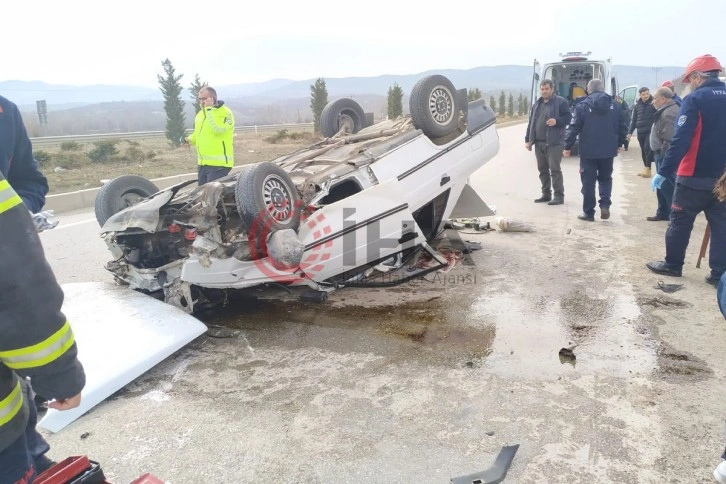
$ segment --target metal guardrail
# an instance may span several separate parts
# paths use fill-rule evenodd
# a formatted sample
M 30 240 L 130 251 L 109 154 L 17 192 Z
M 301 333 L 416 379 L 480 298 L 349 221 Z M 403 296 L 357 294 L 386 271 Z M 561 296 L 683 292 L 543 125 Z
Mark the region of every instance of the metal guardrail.
M 148 131 L 144 132 L 108 133 L 81 135 L 50 136 L 30 138 L 34 148 L 43 147 L 57 146 L 64 142 L 68 142 L 89 143 L 103 140 L 116 139 L 127 139 L 131 140 L 152 139 L 164 138 L 166 135 L 165 131 Z M 312 128 L 314 123 L 299 123 L 297 124 L 285 124 L 257 125 L 239 126 L 235 127 L 235 132 L 249 132 L 270 131 L 294 128 Z M 191 128 L 186 132 L 191 133 Z

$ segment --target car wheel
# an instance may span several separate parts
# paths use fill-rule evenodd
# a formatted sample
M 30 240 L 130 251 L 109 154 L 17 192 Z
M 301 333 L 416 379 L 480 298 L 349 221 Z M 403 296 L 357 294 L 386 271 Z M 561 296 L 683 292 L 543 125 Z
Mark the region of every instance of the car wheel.
M 300 224 L 301 201 L 296 188 L 289 176 L 280 166 L 267 162 L 263 162 L 246 167 L 241 171 L 236 181 L 235 194 L 237 208 L 241 218 L 244 229 L 249 232 L 268 234 L 273 231 L 285 229 L 297 230 Z
M 456 96 L 456 90 L 450 80 L 444 76 L 436 74 L 419 80 L 413 87 L 409 101 L 409 107 L 414 126 L 422 131 L 430 138 L 437 138 L 451 134 L 459 126 L 459 112 L 461 108 Z
M 430 75 L 419 80 L 412 89 L 409 101 L 409 107 L 413 121 L 415 127 L 422 130 L 429 138 L 436 138 L 446 136 L 452 133 L 458 126 L 461 107 L 457 101 L 456 90 L 449 79 L 441 75 Z
M 353 134 L 361 130 L 365 125 L 366 118 L 362 107 L 354 100 L 347 98 L 343 98 L 331 102 L 326 105 L 322 111 L 320 121 L 321 133 L 327 138 L 331 137 L 340 131 L 341 128 L 345 127 L 347 132 Z
M 100 189 L 95 200 L 95 212 L 96 218 L 100 226 L 103 226 L 109 218 L 124 209 L 134 205 L 154 194 L 159 191 L 158 187 L 149 180 L 143 177 L 135 175 L 122 175 L 107 182 Z

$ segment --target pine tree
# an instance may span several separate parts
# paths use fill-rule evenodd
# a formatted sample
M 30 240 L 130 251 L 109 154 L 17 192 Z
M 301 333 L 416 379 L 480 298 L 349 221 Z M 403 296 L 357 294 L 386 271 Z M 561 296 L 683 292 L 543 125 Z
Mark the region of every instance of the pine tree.
M 328 94 L 325 81 L 323 78 L 318 78 L 314 84 L 310 85 L 311 99 L 310 106 L 313 113 L 314 133 L 320 133 L 320 120 L 322 111 L 328 102 Z
M 508 99 L 508 104 L 507 113 L 509 117 L 513 117 L 514 115 L 514 98 L 512 94 L 510 92 Z
M 194 80 L 191 84 L 189 88 L 190 96 L 193 102 L 195 113 L 197 113 L 201 110 L 201 106 L 198 99 L 198 95 L 200 90 L 204 87 L 208 86 L 208 82 L 202 82 L 198 74 L 195 74 Z
M 503 117 L 504 117 L 506 110 L 506 99 L 507 101 L 506 95 L 504 91 L 502 91 L 499 97 L 498 108 L 499 109 L 498 114 Z
M 522 93 L 519 93 L 517 101 L 517 112 L 519 116 L 525 115 L 524 110 L 524 98 Z
M 496 101 L 493 95 L 491 96 L 490 97 L 490 107 L 496 114 Z
M 181 98 L 182 88 L 180 81 L 184 74 L 176 74 L 171 62 L 168 58 L 161 63 L 164 69 L 165 76 L 157 75 L 161 91 L 164 97 L 164 107 L 166 115 L 166 137 L 175 148 L 180 145 L 185 134 L 185 124 L 184 103 Z
M 473 101 L 482 98 L 482 93 L 480 89 L 479 88 L 475 88 L 471 89 L 471 87 L 468 91 L 468 101 Z
M 395 82 L 393 86 L 389 87 L 387 97 L 387 113 L 388 119 L 394 119 L 403 114 L 403 91 L 401 87 Z
M 523 114 L 527 115 L 529 112 L 530 107 L 529 102 L 529 100 L 527 96 L 525 96 L 523 97 L 523 101 L 524 109 Z

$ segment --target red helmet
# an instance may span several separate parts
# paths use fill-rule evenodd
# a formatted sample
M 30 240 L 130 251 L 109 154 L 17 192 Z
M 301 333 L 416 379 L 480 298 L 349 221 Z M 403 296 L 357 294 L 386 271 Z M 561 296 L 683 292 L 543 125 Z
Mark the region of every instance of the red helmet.
M 667 80 L 663 82 L 660 87 L 664 87 L 673 88 L 674 86 L 673 82 L 669 81 L 671 80 Z
M 683 83 L 690 83 L 689 76 L 695 72 L 721 71 L 723 69 L 719 61 L 713 56 L 709 54 L 705 54 L 697 57 L 690 62 L 686 67 L 685 73 L 683 77 Z

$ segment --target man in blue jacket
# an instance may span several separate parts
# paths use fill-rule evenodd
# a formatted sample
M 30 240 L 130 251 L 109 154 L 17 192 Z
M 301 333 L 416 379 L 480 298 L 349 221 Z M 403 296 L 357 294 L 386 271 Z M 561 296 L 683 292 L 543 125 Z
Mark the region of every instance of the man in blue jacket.
M 599 189 L 600 219 L 608 219 L 610 215 L 612 184 L 613 161 L 626 140 L 627 120 L 623 115 L 621 105 L 614 101 L 612 97 L 604 92 L 604 83 L 598 79 L 591 79 L 587 85 L 587 97 L 576 106 L 565 143 L 564 156 L 570 157 L 571 149 L 579 135 L 580 166 L 583 200 L 583 212 L 577 219 L 593 222 L 596 204 L 595 187 L 597 181 Z
M 646 266 L 655 273 L 677 277 L 681 276 L 686 252 L 696 216 L 703 211 L 711 229 L 709 264 L 711 271 L 705 281 L 715 287 L 726 269 L 726 201 L 719 200 L 714 192 L 718 179 L 726 169 L 726 144 L 723 137 L 726 132 L 726 84 L 717 78 L 722 68 L 718 60 L 709 54 L 696 57 L 686 68 L 683 83 L 690 83 L 693 89 L 683 100 L 676 123 L 676 131 L 659 169 L 652 181 L 652 187 L 660 188 L 665 180 L 675 176 L 676 182 L 670 215 L 670 222 L 665 237 L 666 253 L 665 260 L 648 262 Z
M 32 146 L 17 106 L 6 98 L 0 96 L 0 171 L 21 198 L 28 209 L 33 213 L 40 212 L 45 203 L 45 197 L 48 192 L 48 183 L 46 178 L 41 172 L 32 152 Z
M 559 205 L 564 203 L 564 183 L 561 169 L 562 149 L 565 129 L 571 119 L 572 115 L 566 99 L 555 94 L 553 81 L 546 79 L 540 83 L 540 90 L 541 96 L 532 106 L 525 136 L 525 146 L 530 152 L 534 146 L 541 185 L 542 196 L 533 202 L 538 203 L 548 202 L 548 205 Z M 552 196 L 552 189 L 554 189 L 554 200 Z

